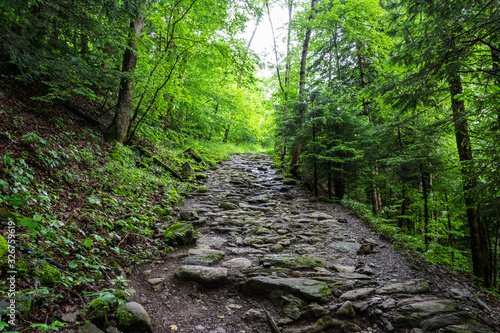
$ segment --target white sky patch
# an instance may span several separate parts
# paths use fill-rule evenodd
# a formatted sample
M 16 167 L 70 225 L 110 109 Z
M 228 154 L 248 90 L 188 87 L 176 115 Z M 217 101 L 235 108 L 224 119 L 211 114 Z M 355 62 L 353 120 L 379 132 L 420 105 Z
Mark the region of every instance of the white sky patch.
M 264 8 L 264 14 L 258 26 L 257 30 L 250 46 L 251 49 L 259 55 L 260 59 L 264 62 L 265 67 L 256 75 L 260 77 L 271 77 L 275 72 L 275 66 L 276 62 L 273 47 L 273 38 L 271 26 L 266 8 Z M 270 6 L 271 18 L 274 29 L 279 60 L 280 62 L 282 60 L 282 56 L 286 51 L 286 36 L 288 21 L 288 10 L 285 5 L 284 1 L 277 1 L 277 3 L 271 3 Z M 241 37 L 245 38 L 248 43 L 255 27 L 255 20 L 249 21 L 245 32 Z

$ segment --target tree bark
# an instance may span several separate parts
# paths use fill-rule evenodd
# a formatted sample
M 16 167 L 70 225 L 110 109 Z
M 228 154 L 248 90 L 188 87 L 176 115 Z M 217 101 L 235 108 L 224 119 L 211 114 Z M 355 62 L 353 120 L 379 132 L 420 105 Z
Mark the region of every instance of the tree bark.
M 299 81 L 299 132 L 303 125 L 306 110 L 305 101 L 305 82 L 307 57 L 311 34 L 312 30 L 310 26 L 308 26 L 305 35 L 302 47 L 302 51 L 300 64 Z M 298 176 L 297 167 L 300 157 L 301 147 L 301 143 L 299 138 L 296 143 L 294 152 L 292 156 L 291 165 L 290 165 L 292 174 L 296 177 Z M 311 13 L 308 19 L 309 24 L 314 18 L 314 14 L 316 5 L 318 0 L 311 0 Z
M 208 139 L 208 141 L 211 141 L 211 137 L 212 138 L 215 126 L 215 119 L 212 123 L 210 133 Z M 214 115 L 217 116 L 219 108 L 219 103 L 217 103 L 216 106 Z
M 477 179 L 473 172 L 471 163 L 473 159 L 464 101 L 458 98 L 462 91 L 462 84 L 458 69 L 454 67 L 450 72 L 448 80 L 451 96 L 451 100 L 456 142 L 460 163 L 460 170 L 462 174 L 462 181 L 466 208 L 466 212 L 470 233 L 470 238 L 472 257 L 474 275 L 483 281 L 485 287 L 490 287 L 491 281 L 489 259 L 489 254 L 486 240 L 487 236 L 485 227 L 480 218 L 477 211 L 477 201 L 473 193 L 477 184 Z
M 123 144 L 126 140 L 130 126 L 130 120 L 133 103 L 134 81 L 133 74 L 134 74 L 138 59 L 137 52 L 138 47 L 137 42 L 142 33 L 144 22 L 144 16 L 140 15 L 136 20 L 130 22 L 131 31 L 129 37 L 128 46 L 124 54 L 122 66 L 122 72 L 124 76 L 121 80 L 117 106 L 114 119 L 107 129 L 107 140 L 111 141 L 115 140 Z

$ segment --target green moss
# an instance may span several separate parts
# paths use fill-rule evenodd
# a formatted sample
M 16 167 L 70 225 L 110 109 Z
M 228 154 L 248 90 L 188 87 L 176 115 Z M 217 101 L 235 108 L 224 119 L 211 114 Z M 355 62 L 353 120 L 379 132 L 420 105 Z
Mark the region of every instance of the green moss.
M 148 165 L 146 163 L 142 162 L 137 162 L 136 165 L 137 168 L 146 169 L 148 168 Z
M 31 309 L 33 299 L 30 297 L 25 296 L 21 296 L 18 300 L 17 298 L 17 307 L 16 307 L 19 312 L 23 317 L 27 317 Z
M 27 262 L 26 261 L 19 258 L 16 262 L 16 268 L 18 276 L 18 277 L 22 277 L 26 276 L 29 270 L 29 266 Z
M 320 259 L 314 257 L 310 257 L 298 255 L 286 254 L 271 254 L 265 255 L 262 259 L 262 261 L 270 264 L 276 267 L 291 268 L 302 268 L 319 267 L 323 267 L 323 264 Z
M 160 207 L 158 207 L 154 209 L 155 214 L 156 214 L 160 216 L 166 215 L 166 210 Z
M 288 185 L 293 185 L 297 184 L 297 180 L 296 180 L 292 178 L 288 178 L 283 180 L 283 184 Z
M 1 262 L 7 253 L 8 251 L 8 243 L 6 239 L 2 236 L 0 234 L 0 260 Z
M 130 313 L 130 311 L 122 307 L 121 307 L 117 309 L 116 313 L 116 317 L 118 321 L 118 326 L 121 327 L 128 327 L 132 326 L 136 323 L 137 319 L 137 318 Z
M 45 285 L 51 285 L 62 280 L 62 276 L 61 272 L 57 269 L 53 267 L 48 263 L 44 261 L 43 265 L 39 271 L 38 271 L 37 275 L 40 282 Z
M 208 187 L 204 186 L 198 186 L 197 189 L 197 191 L 201 193 L 205 193 L 209 191 Z
M 98 326 L 104 326 L 107 322 L 108 314 L 110 311 L 110 302 L 105 301 L 99 297 L 91 301 L 88 308 L 86 318 Z
M 196 180 L 205 180 L 209 177 L 205 174 L 199 173 L 196 173 L 194 176 Z

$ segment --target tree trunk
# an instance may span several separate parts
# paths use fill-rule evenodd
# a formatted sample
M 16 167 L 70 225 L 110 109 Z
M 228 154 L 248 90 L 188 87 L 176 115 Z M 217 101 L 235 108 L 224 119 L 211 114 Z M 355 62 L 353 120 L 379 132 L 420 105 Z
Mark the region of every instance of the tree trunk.
M 115 140 L 123 144 L 126 140 L 130 126 L 130 120 L 133 103 L 134 83 L 133 75 L 137 64 L 137 48 L 138 50 L 137 42 L 142 33 L 144 22 L 144 16 L 140 15 L 135 21 L 131 21 L 130 25 L 131 31 L 129 36 L 128 47 L 124 54 L 122 68 L 124 76 L 121 80 L 117 106 L 114 119 L 107 129 L 107 140 L 111 141 Z
M 427 173 L 423 171 L 423 166 L 421 163 L 420 168 L 422 187 L 422 192 L 424 203 L 424 242 L 426 250 L 427 252 L 428 246 L 428 228 L 429 218 L 428 201 L 427 180 Z
M 231 123 L 233 119 L 232 117 L 230 121 L 230 122 L 227 126 L 225 130 L 224 139 L 223 138 L 223 143 L 227 143 L 228 141 L 229 134 L 230 130 Z
M 214 131 L 215 125 L 215 121 L 213 121 L 211 127 L 210 133 L 208 139 L 208 141 L 211 141 L 212 136 Z M 219 103 L 216 104 L 215 113 L 215 115 L 216 117 L 219 109 Z
M 477 201 L 473 192 L 476 187 L 477 181 L 476 177 L 473 172 L 471 164 L 473 160 L 464 101 L 459 99 L 457 95 L 462 95 L 462 85 L 460 76 L 457 68 L 453 68 L 450 72 L 448 80 L 451 97 L 452 108 L 457 148 L 460 162 L 460 168 L 462 175 L 462 179 L 466 208 L 467 219 L 470 231 L 470 237 L 473 267 L 473 274 L 484 282 L 484 286 L 489 287 L 491 282 L 490 277 L 489 253 L 486 240 L 487 236 L 484 224 L 481 221 L 477 211 Z
M 303 125 L 306 110 L 305 101 L 305 83 L 307 56 L 312 30 L 310 26 L 307 28 L 302 47 L 302 51 L 300 64 L 299 81 L 299 132 Z M 295 145 L 295 148 L 290 165 L 292 174 L 296 177 L 298 176 L 297 165 L 299 161 L 300 157 L 301 145 L 300 139 L 298 139 Z M 311 13 L 308 19 L 309 23 L 314 19 L 314 13 L 316 4 L 318 0 L 311 0 Z

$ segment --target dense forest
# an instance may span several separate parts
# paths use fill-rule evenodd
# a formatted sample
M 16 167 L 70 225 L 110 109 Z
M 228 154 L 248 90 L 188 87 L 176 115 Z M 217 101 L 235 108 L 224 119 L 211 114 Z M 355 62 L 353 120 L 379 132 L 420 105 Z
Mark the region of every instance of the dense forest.
M 315 194 L 338 200 L 370 217 L 384 232 L 416 249 L 433 261 L 446 264 L 465 271 L 471 269 L 476 277 L 487 287 L 496 287 L 498 276 L 499 207 L 498 194 L 498 142 L 500 131 L 498 100 L 499 82 L 498 1 L 312 1 L 307 3 L 286 1 L 290 17 L 285 50 L 277 50 L 275 97 L 278 101 L 276 123 L 276 142 L 295 177 L 301 174 Z
M 194 168 L 194 173 L 213 166 L 219 160 L 245 146 L 245 150 L 268 149 L 288 178 L 296 178 L 321 200 L 341 203 L 364 218 L 377 230 L 404 247 L 409 253 L 474 277 L 478 284 L 497 294 L 500 275 L 500 0 L 3 0 L 0 4 L 0 205 L 5 231 L 9 221 L 18 220 L 18 242 L 30 248 L 38 247 L 43 256 L 63 259 L 78 249 L 89 252 L 93 246 L 106 246 L 106 236 L 121 244 L 112 215 L 139 212 L 141 226 L 120 226 L 121 238 L 127 233 L 149 235 L 149 223 L 156 215 L 174 215 L 172 208 L 183 200 L 180 198 L 199 185 L 202 174 L 194 175 L 186 160 L 192 164 L 204 160 Z M 272 28 L 273 52 L 269 59 L 253 51 L 255 30 L 267 20 Z M 87 285 L 104 278 L 97 267 L 107 263 L 79 255 L 68 266 L 87 265 Z M 69 227 L 66 212 L 81 208 L 80 222 Z M 160 191 L 170 197 L 159 208 L 155 195 L 144 191 Z M 273 11 L 285 12 L 285 25 L 273 21 Z M 57 287 L 71 289 L 78 274 Z M 78 229 L 95 224 L 82 238 Z M 122 202 L 109 194 L 129 197 Z M 261 78 L 264 68 L 272 77 Z M 201 159 L 191 147 L 203 152 Z M 177 182 L 189 177 L 193 183 Z

